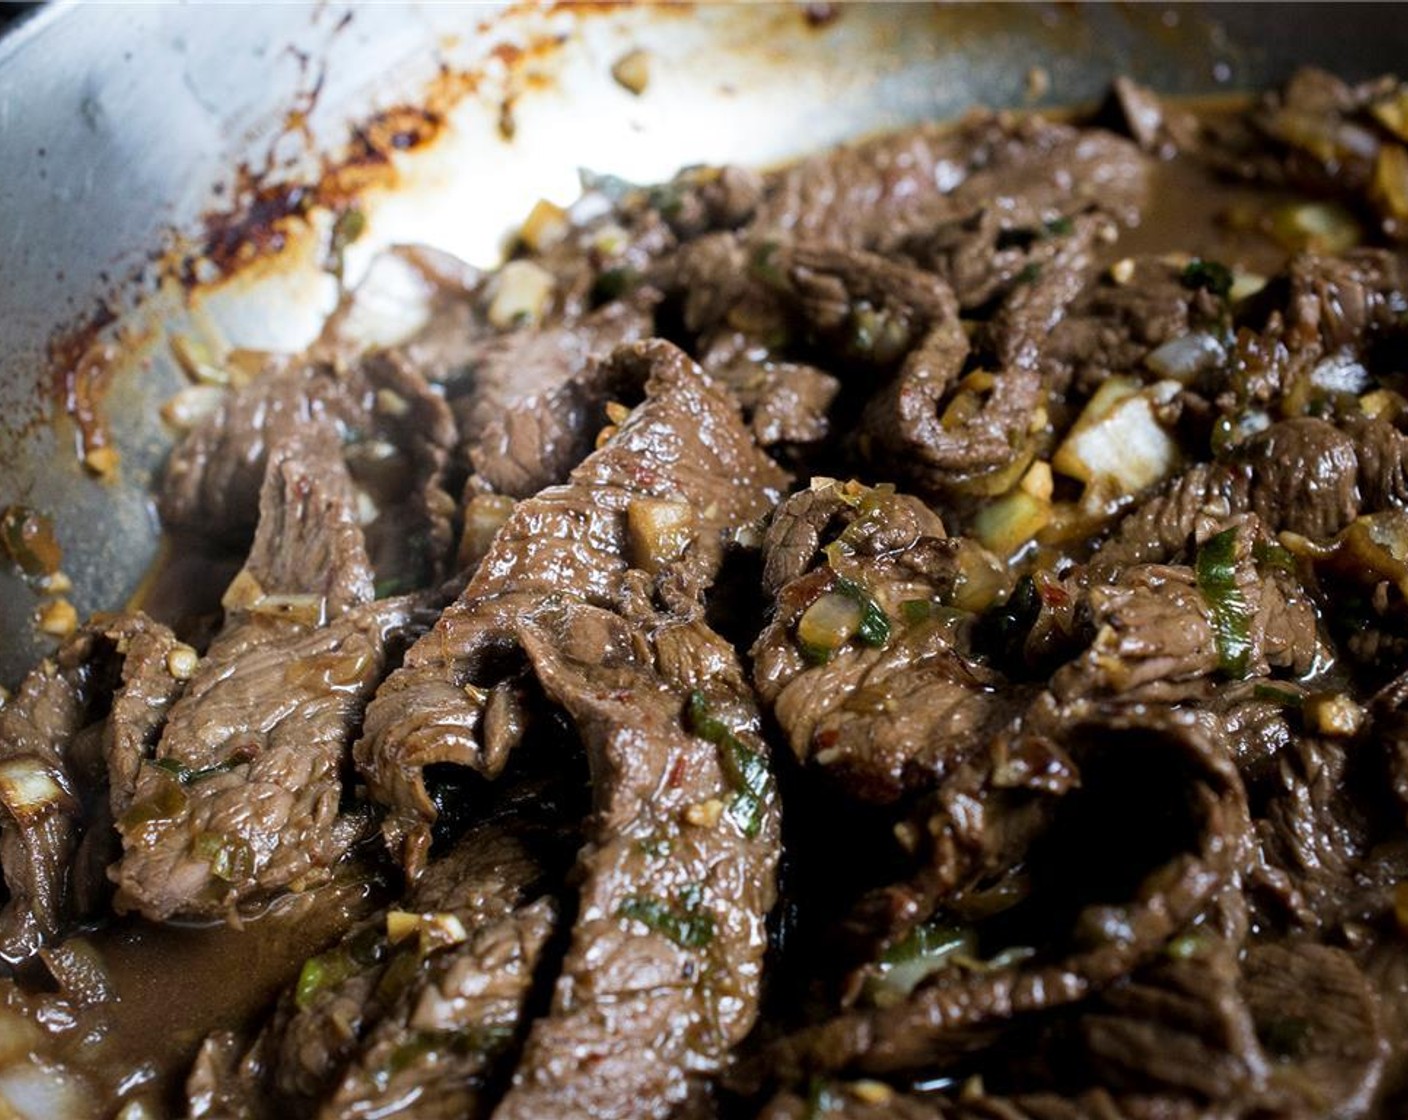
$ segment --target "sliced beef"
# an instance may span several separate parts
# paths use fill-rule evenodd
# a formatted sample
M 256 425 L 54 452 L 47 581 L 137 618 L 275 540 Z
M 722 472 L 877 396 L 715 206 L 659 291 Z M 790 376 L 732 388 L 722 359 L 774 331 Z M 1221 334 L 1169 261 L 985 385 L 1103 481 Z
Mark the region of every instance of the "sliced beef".
M 1278 1063 L 1270 1079 L 1286 1110 L 1311 1115 L 1359 1116 L 1370 1110 L 1389 1055 L 1380 1003 L 1353 958 L 1341 949 L 1304 942 L 1252 946 L 1243 964 L 1246 1001 L 1265 1049 Z
M 743 425 L 735 403 L 677 349 L 661 341 L 620 349 L 610 361 L 619 374 L 644 383 L 646 397 L 606 443 L 573 471 L 568 482 L 518 504 L 460 598 L 442 614 L 434 629 L 408 652 L 404 667 L 389 677 L 368 709 L 365 732 L 356 749 L 357 764 L 374 798 L 392 807 L 386 833 L 409 867 L 418 865 L 436 810 L 425 787 L 423 768 L 432 763 L 454 762 L 494 776 L 507 761 L 503 752 L 486 753 L 486 700 L 514 655 L 518 619 L 545 599 L 569 599 L 613 608 L 623 593 L 625 572 L 634 567 L 652 571 L 663 596 L 688 600 L 711 579 L 722 556 L 723 534 L 760 518 L 776 499 L 785 476 L 759 451 Z
M 1170 104 L 1152 90 L 1121 74 L 1112 81 L 1106 109 L 1143 151 L 1167 160 L 1179 153 L 1197 151 L 1200 143 L 1199 126 L 1196 116 L 1176 104 Z
M 1105 273 L 1073 302 L 1063 320 L 1055 325 L 1043 349 L 1043 359 L 1058 389 L 1070 385 L 1083 395 L 1091 394 L 1109 375 L 1137 373 L 1145 368 L 1145 361 L 1159 346 L 1199 331 L 1206 337 L 1207 360 L 1216 366 L 1223 351 L 1221 323 L 1227 314 L 1225 298 L 1192 280 L 1187 264 L 1160 257 L 1134 257 Z
M 1256 518 L 1238 519 L 1198 546 L 1193 566 L 1130 565 L 1111 583 L 1091 586 L 1088 593 L 1093 640 L 1084 654 L 1055 673 L 1050 688 L 1059 697 L 1126 695 L 1130 698 L 1174 699 L 1186 685 L 1221 673 L 1236 678 L 1267 675 L 1275 668 L 1297 677 L 1311 669 L 1321 648 L 1316 607 L 1296 578 L 1281 568 L 1256 562 L 1272 545 Z
M 1009 1097 L 965 1091 L 957 1098 L 911 1096 L 894 1091 L 886 1083 L 868 1080 L 849 1083 L 820 1083 L 808 1099 L 789 1093 L 779 1094 L 760 1115 L 765 1120 L 810 1120 L 817 1100 L 825 1103 L 823 1115 L 840 1120 L 1073 1120 L 1208 1120 L 1212 1117 L 1222 1120 L 1232 1114 L 1207 1111 L 1190 1101 L 1155 1097 L 1115 1097 L 1102 1088 L 1071 1096 L 1054 1093 L 1027 1093 Z
M 296 988 L 287 992 L 253 1044 L 243 1048 L 238 1037 L 225 1031 L 209 1039 L 188 1087 L 192 1115 L 270 1117 L 294 1113 L 324 1116 L 464 1116 L 485 1114 L 484 1082 L 521 1030 L 521 1019 L 539 961 L 556 919 L 556 905 L 541 889 L 561 872 L 567 833 L 529 818 L 494 819 L 469 831 L 435 862 L 401 901 L 373 916 L 305 965 Z
M 1080 788 L 1059 798 L 1044 828 L 1028 829 L 1027 861 L 1033 892 L 978 926 L 977 942 L 995 952 L 1026 943 L 1041 946 L 1034 955 L 971 972 L 943 960 L 905 996 L 874 1007 L 851 1010 L 789 1036 L 770 1049 L 757 1071 L 763 1081 L 837 1069 L 881 1075 L 929 1067 L 989 1042 L 1011 1020 L 1087 997 L 1149 958 L 1211 902 L 1242 868 L 1249 852 L 1246 798 L 1220 731 L 1210 720 L 1166 709 L 1119 710 L 1080 708 L 1061 716 L 1060 743 L 1080 769 Z M 981 838 L 988 798 L 969 796 L 949 824 L 939 818 L 929 826 L 936 836 L 947 830 L 959 844 Z M 1110 835 L 1119 835 L 1125 850 L 1075 892 L 1065 888 L 1054 868 L 1109 852 Z M 1153 814 L 1164 819 L 1158 837 L 1138 825 Z M 1026 734 L 1046 734 L 1034 726 Z
M 751 229 L 763 235 L 865 248 L 888 248 L 947 219 L 972 212 L 991 200 L 1022 195 L 1050 200 L 1059 214 L 1094 205 L 1108 205 L 1128 221 L 1142 204 L 1147 168 L 1138 150 L 1123 140 L 1097 130 L 1081 130 L 1039 118 L 977 113 L 950 127 L 925 126 L 837 149 L 794 165 L 771 180 Z
M 960 381 L 970 351 L 951 293 L 942 314 L 928 319 L 929 330 L 905 359 L 896 378 L 870 402 L 865 423 L 885 460 L 931 490 L 941 492 L 963 486 L 1008 467 L 1030 448 L 1034 437 L 1045 425 L 1043 409 L 1049 379 L 1047 341 L 1084 285 L 1096 242 L 1113 228 L 1105 216 L 1093 213 L 1075 218 L 1070 236 L 1063 238 L 1048 267 L 1012 291 L 991 321 L 985 348 L 993 356 L 994 372 L 979 370 Z
M 1251 790 L 1258 804 L 1255 825 L 1259 855 L 1249 876 L 1249 894 L 1261 924 L 1270 929 L 1319 932 L 1337 929 L 1360 891 L 1357 880 L 1371 840 L 1370 821 L 1350 793 L 1350 754 L 1343 745 L 1332 741 L 1302 737 L 1279 754 L 1273 771 Z
M 8 897 L 0 914 L 0 962 L 17 967 L 66 932 L 73 921 L 96 914 L 107 899 L 101 885 L 103 867 L 112 854 L 106 772 L 110 766 L 114 776 L 111 798 L 114 806 L 122 804 L 137 758 L 148 751 L 163 717 L 183 686 L 166 659 L 178 645 L 168 629 L 139 614 L 95 618 L 23 681 L 17 694 L 0 707 L 0 856 Z
M 339 815 L 343 767 L 364 706 L 387 662 L 417 618 L 417 603 L 407 598 L 372 602 L 371 574 L 355 517 L 351 485 L 330 431 L 317 427 L 271 454 L 262 495 L 260 525 L 249 559 L 226 593 L 227 620 L 169 717 L 154 756 L 137 773 L 130 804 L 118 823 L 125 854 L 111 874 L 118 885 L 117 906 L 157 918 L 233 916 L 240 905 L 282 890 L 304 888 L 324 879 L 358 833 L 356 823 Z
M 1198 930 L 1187 935 L 1170 958 L 1155 963 L 1105 992 L 1092 1012 L 1080 1018 L 1078 1025 L 1090 1073 L 1098 1084 L 1123 1094 L 1163 1094 L 1195 1099 L 1203 1108 L 1232 1101 L 1248 1112 L 1257 1103 L 1267 1104 L 1275 1057 L 1264 1053 L 1252 1014 L 1241 995 L 1237 948 Z
M 764 543 L 765 585 L 776 588 L 776 611 L 753 648 L 755 687 L 776 718 L 798 759 L 819 765 L 856 797 L 883 802 L 939 781 L 985 744 L 998 725 L 1021 709 L 1021 696 L 1006 693 L 1003 676 L 978 663 L 960 640 L 953 623 L 959 612 L 943 610 L 961 579 L 960 551 L 966 543 L 946 538 L 941 521 L 914 498 L 859 487 L 816 483 L 779 507 Z M 809 566 L 824 556 L 831 558 L 813 571 Z
M 602 362 L 617 346 L 637 341 L 653 333 L 652 301 L 639 295 L 628 301 L 616 301 L 579 319 L 541 329 L 529 327 L 500 336 L 478 354 L 469 391 L 454 404 L 460 425 L 461 456 L 492 490 L 515 497 L 527 497 L 548 486 L 560 483 L 589 452 L 604 419 L 606 402 L 639 388 L 618 383 L 611 377 L 619 368 Z
M 577 922 L 548 1015 L 534 1025 L 509 1092 L 494 1114 L 498 1117 L 669 1117 L 699 1089 L 699 1079 L 717 1070 L 756 1016 L 780 842 L 779 811 L 755 712 L 735 652 L 701 623 L 664 621 L 644 630 L 601 608 L 574 603 L 521 622 L 518 635 L 547 694 L 568 711 L 588 747 L 596 812 L 578 867 L 582 882 Z

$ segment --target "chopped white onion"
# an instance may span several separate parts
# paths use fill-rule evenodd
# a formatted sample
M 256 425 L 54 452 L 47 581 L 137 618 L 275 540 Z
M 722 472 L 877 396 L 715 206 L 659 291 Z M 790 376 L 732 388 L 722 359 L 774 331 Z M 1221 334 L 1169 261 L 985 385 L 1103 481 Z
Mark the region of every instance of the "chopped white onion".
M 0 1100 L 8 1109 L 8 1114 L 24 1120 L 90 1120 L 100 1114 L 97 1106 L 98 1096 L 90 1086 L 74 1072 L 56 1064 L 42 1063 L 32 1058 L 0 1070 Z
M 1347 349 L 1326 357 L 1313 368 L 1310 375 L 1311 382 L 1319 388 L 1331 392 L 1359 395 L 1367 390 L 1372 382 L 1370 376 L 1364 365 Z
M 226 390 L 218 386 L 202 384 L 187 387 L 179 391 L 166 401 L 159 412 L 163 420 L 180 435 L 190 431 L 219 408 L 226 395 Z
M 0 762 L 0 802 L 15 817 L 22 820 L 36 816 L 55 808 L 68 797 L 47 766 L 37 759 L 30 757 L 21 757 Z
M 1120 494 L 1133 494 L 1168 476 L 1177 467 L 1178 445 L 1159 421 L 1156 408 L 1171 401 L 1181 388 L 1176 381 L 1162 381 L 1144 389 L 1128 378 L 1110 378 L 1099 388 L 1051 460 L 1053 468 L 1088 485 L 1099 481 L 1111 483 Z
M 535 324 L 544 316 L 555 285 L 554 277 L 544 268 L 528 260 L 514 260 L 504 265 L 495 280 L 493 295 L 486 314 L 490 323 L 498 329 L 507 329 L 518 326 Z
M 1144 362 L 1148 368 L 1163 377 L 1171 378 L 1185 384 L 1189 383 L 1199 374 L 1207 370 L 1217 368 L 1225 361 L 1226 353 L 1224 346 L 1215 336 L 1206 332 L 1194 332 L 1174 339 L 1163 344 L 1147 355 Z

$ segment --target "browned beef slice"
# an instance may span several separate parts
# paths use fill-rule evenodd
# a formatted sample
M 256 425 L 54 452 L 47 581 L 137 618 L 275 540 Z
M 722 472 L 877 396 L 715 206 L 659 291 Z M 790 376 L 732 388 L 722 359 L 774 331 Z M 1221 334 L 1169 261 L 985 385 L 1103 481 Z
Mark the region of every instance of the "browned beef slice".
M 328 428 L 315 426 L 271 454 L 262 495 L 260 526 L 247 563 L 226 594 L 227 621 L 168 720 L 153 760 L 140 767 L 129 807 L 118 822 L 125 853 L 112 875 L 119 888 L 118 905 L 157 918 L 230 915 L 244 901 L 324 879 L 356 833 L 338 818 L 342 769 L 364 705 L 382 674 L 389 649 L 415 619 L 415 604 L 405 598 L 372 603 L 371 579 L 348 477 Z
M 831 429 L 828 411 L 840 389 L 840 380 L 812 365 L 770 360 L 746 348 L 723 361 L 705 361 L 713 376 L 732 391 L 738 400 L 755 438 L 761 447 L 816 444 L 825 439 Z
M 247 386 L 230 393 L 221 406 L 174 448 L 167 463 L 159 504 L 164 523 L 233 540 L 247 540 L 259 517 L 259 495 L 271 451 L 313 426 L 331 428 L 360 473 L 376 476 L 359 480 L 388 506 L 408 505 L 416 515 L 412 523 L 441 557 L 448 545 L 453 500 L 444 491 L 444 472 L 455 437 L 453 419 L 445 402 L 402 357 L 378 353 L 350 364 L 283 358 Z M 406 478 L 392 494 L 376 495 L 377 480 L 385 477 L 388 460 L 406 469 Z
M 1146 164 L 1136 147 L 1099 130 L 1083 130 L 1037 118 L 974 113 L 955 126 L 925 126 L 836 149 L 794 165 L 773 178 L 751 227 L 756 234 L 869 248 L 888 247 L 945 219 L 975 211 L 985 200 L 1031 192 L 1059 197 L 1075 210 L 1092 203 L 1136 211 L 1142 199 Z
M 996 726 L 1017 712 L 1022 701 L 1003 691 L 1003 677 L 964 654 L 951 619 L 938 608 L 951 597 L 959 577 L 958 551 L 965 543 L 946 539 L 941 521 L 914 498 L 830 482 L 793 496 L 778 509 L 764 544 L 765 586 L 777 586 L 775 614 L 754 645 L 754 683 L 764 704 L 770 706 L 798 759 L 824 767 L 848 792 L 868 800 L 891 801 L 907 789 L 937 782 L 986 742 Z M 831 607 L 852 611 L 858 628 L 865 609 L 881 613 L 825 651 L 806 646 L 804 616 Z M 805 570 L 819 558 L 825 532 L 848 552 L 809 572 Z M 903 623 L 903 604 L 921 608 L 924 618 Z
M 140 757 L 149 751 L 167 710 L 183 686 L 168 667 L 167 654 L 178 645 L 168 629 L 139 614 L 95 618 L 23 681 L 17 693 L 0 708 L 0 858 L 9 897 L 0 916 L 0 960 L 11 966 L 21 963 L 63 932 L 67 924 L 104 900 L 91 879 L 101 879 L 103 865 L 111 855 L 105 769 L 113 771 L 112 804 L 121 805 Z
M 1150 89 L 1121 74 L 1112 81 L 1108 103 L 1123 129 L 1136 141 L 1143 151 L 1168 159 L 1178 153 L 1196 151 L 1199 146 L 1199 124 L 1195 116 L 1177 104 L 1169 104 Z
M 1332 932 L 1349 915 L 1358 893 L 1357 878 L 1370 843 L 1369 823 L 1362 808 L 1355 807 L 1348 783 L 1350 756 L 1343 744 L 1303 736 L 1279 754 L 1271 771 L 1252 791 L 1260 803 L 1254 825 L 1260 855 L 1249 877 L 1249 891 L 1259 922 L 1268 928 Z
M 538 893 L 545 876 L 557 874 L 562 836 L 527 819 L 495 820 L 469 830 L 444 856 L 436 860 L 403 899 L 364 922 L 305 966 L 299 985 L 285 994 L 253 1045 L 243 1049 L 237 1037 L 223 1032 L 211 1037 L 187 1087 L 192 1115 L 280 1116 L 292 1113 L 350 1117 L 367 1115 L 466 1116 L 481 1114 L 483 1081 L 516 1034 L 537 963 L 557 916 L 554 902 Z
M 1215 1120 L 1230 1120 L 1230 1113 L 1210 1113 L 1194 1102 L 1175 1098 L 1114 1096 L 1102 1088 L 1069 1096 L 1052 1093 L 1025 1093 L 1010 1097 L 967 1092 L 956 1100 L 945 1097 L 916 1097 L 897 1092 L 882 1082 L 868 1080 L 849 1083 L 837 1082 L 820 1083 L 807 1098 L 791 1093 L 779 1093 L 760 1114 L 760 1120 L 808 1120 L 816 1114 L 816 1101 L 825 1103 L 822 1115 L 837 1120 Z
M 1043 353 L 1057 387 L 1072 385 L 1084 395 L 1093 392 L 1109 375 L 1137 373 L 1144 368 L 1145 358 L 1162 344 L 1195 331 L 1215 327 L 1225 311 L 1224 301 L 1207 289 L 1184 282 L 1184 266 L 1160 257 L 1134 259 L 1132 272 L 1117 279 L 1107 272 L 1073 302 L 1066 317 L 1054 327 Z M 1209 335 L 1212 358 L 1221 353 L 1221 342 Z
M 1046 355 L 1048 339 L 1083 286 L 1096 243 L 1112 225 L 1104 215 L 1092 214 L 1075 218 L 1070 236 L 1063 238 L 1048 267 L 1012 291 L 989 324 L 987 345 L 996 369 L 960 383 L 969 354 L 969 343 L 950 293 L 943 313 L 928 320 L 929 330 L 903 361 L 899 374 L 867 407 L 866 425 L 886 460 L 927 488 L 940 491 L 1007 467 L 1029 447 L 1035 431 L 1044 425 L 1042 414 L 1051 362 Z
M 548 1015 L 533 1026 L 511 1089 L 495 1113 L 498 1117 L 664 1118 L 675 1114 L 700 1078 L 718 1069 L 756 1017 L 766 936 L 764 922 L 774 900 L 781 823 L 756 716 L 738 660 L 730 647 L 699 622 L 662 621 L 645 631 L 600 608 L 577 604 L 520 623 L 519 635 L 546 693 L 572 715 L 589 753 L 595 803 L 592 827 L 579 860 L 579 917 Z
M 652 301 L 638 296 L 632 300 L 614 302 L 577 320 L 540 329 L 531 327 L 502 336 L 486 347 L 473 367 L 471 388 L 455 405 L 460 424 L 460 454 L 491 489 L 515 497 L 527 497 L 550 485 L 558 484 L 590 452 L 594 438 L 605 421 L 604 406 L 613 396 L 638 387 L 621 385 L 611 377 L 618 369 L 602 362 L 616 346 L 646 338 L 653 328 Z
M 1202 932 L 1188 934 L 1175 957 L 1155 962 L 1109 990 L 1078 1023 L 1093 1078 L 1101 1085 L 1122 1093 L 1162 1093 L 1190 1097 L 1205 1105 L 1238 1103 L 1244 1109 L 1266 1100 L 1274 1060 L 1263 1052 L 1251 1013 L 1241 995 L 1237 948 Z
M 1094 637 L 1087 651 L 1053 675 L 1050 688 L 1057 697 L 1125 695 L 1129 698 L 1171 698 L 1181 686 L 1223 672 L 1235 677 L 1264 676 L 1279 668 L 1294 677 L 1309 671 L 1321 649 L 1315 605 L 1295 577 L 1280 569 L 1257 564 L 1257 552 L 1271 546 L 1261 522 L 1246 516 L 1219 530 L 1213 543 L 1199 546 L 1217 550 L 1222 561 L 1228 561 L 1233 588 L 1205 587 L 1193 567 L 1161 565 L 1129 565 L 1110 583 L 1089 587 L 1089 611 Z
M 1351 955 L 1340 949 L 1303 941 L 1251 946 L 1243 963 L 1245 997 L 1264 1048 L 1280 1063 L 1271 1074 L 1272 1088 L 1292 1108 L 1308 1115 L 1364 1116 L 1372 1105 L 1389 1053 L 1380 1002 Z
M 356 749 L 357 764 L 374 798 L 394 808 L 386 831 L 408 865 L 415 866 L 436 812 L 424 786 L 423 767 L 435 762 L 454 762 L 494 775 L 506 760 L 503 752 L 485 752 L 485 701 L 516 646 L 515 627 L 520 616 L 549 597 L 614 607 L 624 591 L 626 571 L 635 566 L 654 568 L 660 593 L 688 599 L 713 576 L 722 555 L 723 534 L 759 519 L 776 500 L 785 477 L 758 449 L 740 419 L 736 404 L 676 348 L 656 340 L 618 350 L 611 360 L 620 376 L 645 383 L 646 397 L 605 444 L 574 470 L 567 482 L 518 504 L 460 598 L 443 613 L 433 629 L 408 652 L 404 667 L 391 675 L 369 707 L 364 734 Z M 647 556 L 631 544 L 630 525 L 662 510 L 679 520 Z
M 1008 853 L 1011 862 L 1028 861 L 1033 893 L 992 919 L 1004 939 L 1024 937 L 1025 921 L 1035 922 L 1027 933 L 1040 948 L 1034 957 L 972 973 L 953 964 L 936 966 L 908 995 L 839 1014 L 825 1023 L 800 1030 L 769 1049 L 756 1070 L 761 1080 L 794 1078 L 811 1072 L 842 1070 L 884 1075 L 938 1064 L 987 1041 L 1013 1018 L 1082 999 L 1131 971 L 1202 911 L 1242 868 L 1249 852 L 1246 798 L 1216 722 L 1185 712 L 1136 708 L 1126 710 L 1079 707 L 1061 716 L 1060 741 L 1080 768 L 1080 787 L 1063 795 L 1047 813 L 1045 826 L 1026 829 L 1026 848 Z M 929 824 L 936 837 L 947 831 L 955 844 L 984 845 L 985 810 L 994 806 L 994 787 L 969 792 L 946 821 L 941 817 Z M 1102 870 L 1075 895 L 1044 872 L 1074 860 Z M 1139 834 L 1140 815 L 1168 812 L 1171 826 L 1157 838 Z M 1112 833 L 1129 841 L 1117 860 L 1112 858 L 1107 842 Z

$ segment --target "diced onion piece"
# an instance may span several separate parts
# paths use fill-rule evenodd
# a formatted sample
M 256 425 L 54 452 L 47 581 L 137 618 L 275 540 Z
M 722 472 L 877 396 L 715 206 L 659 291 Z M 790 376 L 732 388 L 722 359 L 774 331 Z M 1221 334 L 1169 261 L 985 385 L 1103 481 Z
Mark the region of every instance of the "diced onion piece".
M 235 612 L 249 609 L 263 599 L 265 595 L 264 589 L 255 576 L 246 569 L 241 569 L 232 580 L 222 596 L 221 605 L 226 612 Z
M 513 498 L 496 494 L 477 494 L 467 504 L 463 529 L 458 554 L 458 562 L 461 568 L 467 570 L 477 566 L 488 552 L 494 537 L 510 516 L 515 504 Z
M 29 820 L 61 807 L 70 801 L 70 797 L 55 778 L 50 769 L 37 759 L 30 757 L 20 757 L 0 762 L 0 801 L 12 816 L 21 821 Z
M 57 598 L 42 604 L 39 608 L 36 625 L 42 633 L 61 639 L 71 637 L 77 629 L 78 623 L 77 611 L 71 602 L 65 598 Z
M 1302 703 L 1302 713 L 1308 727 L 1325 736 L 1346 738 L 1354 736 L 1362 726 L 1365 716 L 1364 709 L 1345 693 L 1321 693 L 1305 697 Z
M 1178 463 L 1178 445 L 1155 416 L 1156 406 L 1170 401 L 1180 388 L 1176 382 L 1164 381 L 1142 390 L 1132 379 L 1110 378 L 1100 387 L 1052 458 L 1053 469 L 1088 484 L 1108 479 L 1120 494 L 1133 494 L 1170 475 Z
M 1274 211 L 1270 219 L 1270 232 L 1283 247 L 1291 251 L 1307 250 L 1318 253 L 1337 253 L 1346 251 L 1361 243 L 1363 236 L 1362 228 L 1351 212 L 1341 204 L 1329 202 L 1289 203 Z
M 230 385 L 231 379 L 229 371 L 223 367 L 212 350 L 203 341 L 187 335 L 173 334 L 169 341 L 170 350 L 177 363 L 195 385 L 202 385 L 224 387 Z
M 1408 409 L 1408 401 L 1400 394 L 1392 390 L 1380 388 L 1367 393 L 1360 398 L 1360 408 L 1369 418 L 1382 418 L 1392 423 Z
M 958 567 L 948 605 L 963 611 L 982 613 L 1010 589 L 1010 580 L 1006 566 L 989 551 L 971 540 L 964 538 L 959 541 L 956 558 Z
M 507 263 L 500 269 L 494 284 L 494 292 L 486 314 L 490 324 L 500 329 L 537 324 L 545 314 L 554 289 L 554 277 L 545 269 L 529 260 L 515 260 Z
M 39 1026 L 21 1014 L 8 1008 L 0 1008 L 0 1068 L 7 1067 L 22 1059 L 42 1045 L 43 1033 Z
M 50 575 L 56 572 L 62 560 L 62 554 L 51 519 L 25 506 L 11 504 L 0 513 L 0 546 L 8 557 L 28 576 Z
M 1344 531 L 1335 557 L 1349 562 L 1356 571 L 1393 583 L 1404 595 L 1408 597 L 1408 513 L 1398 510 L 1388 510 L 1378 513 L 1359 517 Z
M 284 619 L 301 625 L 318 626 L 326 622 L 326 600 L 323 596 L 307 593 L 279 593 L 266 595 L 248 607 L 249 613 Z
M 0 1069 L 0 1112 L 17 1120 L 88 1120 L 95 1115 L 92 1103 L 96 1099 L 95 1088 L 70 1069 L 32 1057 Z
M 183 434 L 190 431 L 219 408 L 225 397 L 227 391 L 215 385 L 196 385 L 182 389 L 165 402 L 160 411 L 161 419 L 177 432 Z
M 693 508 L 686 502 L 660 499 L 635 499 L 627 508 L 627 530 L 628 546 L 633 565 L 654 575 L 680 559 L 695 534 L 695 520 Z
M 1408 87 L 1398 86 L 1391 94 L 1370 106 L 1370 111 L 1374 118 L 1385 128 L 1399 138 L 1408 141 Z
M 649 81 L 649 53 L 641 49 L 633 49 L 618 59 L 611 68 L 612 77 L 620 85 L 632 94 L 639 95 L 647 88 Z
M 397 944 L 416 933 L 419 929 L 422 915 L 397 909 L 390 909 L 386 915 L 386 928 L 389 941 L 393 944 Z
M 519 231 L 520 240 L 531 252 L 541 252 L 559 242 L 569 230 L 568 214 L 564 209 L 543 198 L 536 202 Z
M 1265 288 L 1268 282 L 1268 278 L 1260 274 L 1241 272 L 1234 272 L 1233 284 L 1229 290 L 1228 297 L 1231 302 L 1236 303 L 1255 295 Z
M 831 591 L 823 594 L 806 609 L 798 620 L 796 632 L 799 645 L 808 656 L 815 660 L 824 661 L 856 634 L 863 620 L 864 608 L 857 599 L 840 592 Z
M 987 548 L 1001 557 L 1011 557 L 1035 537 L 1050 520 L 1052 512 L 1051 502 L 1036 497 L 1021 488 L 990 503 L 980 510 L 973 521 L 974 536 Z
M 1054 490 L 1054 482 L 1050 464 L 1044 461 L 1038 461 L 1033 463 L 1022 479 L 1020 485 L 1022 490 L 1033 497 L 1045 502 L 1051 502 Z
M 950 966 L 957 957 L 973 958 L 977 951 L 977 938 L 971 929 L 930 924 L 918 927 L 909 936 L 886 952 L 866 986 L 867 1001 L 878 1007 L 890 1006 L 901 1001 L 929 976 Z
M 1370 195 L 1385 217 L 1392 219 L 1395 223 L 1408 219 L 1408 151 L 1396 144 L 1386 144 L 1379 150 L 1370 187 Z
M 1226 352 L 1221 342 L 1211 333 L 1200 331 L 1181 336 L 1161 345 L 1146 356 L 1145 365 L 1156 374 L 1187 384 L 1200 374 L 1208 370 L 1217 368 L 1225 361 Z
M 85 453 L 83 461 L 84 468 L 91 474 L 101 479 L 108 480 L 114 479 L 121 461 L 120 452 L 109 444 L 91 448 Z

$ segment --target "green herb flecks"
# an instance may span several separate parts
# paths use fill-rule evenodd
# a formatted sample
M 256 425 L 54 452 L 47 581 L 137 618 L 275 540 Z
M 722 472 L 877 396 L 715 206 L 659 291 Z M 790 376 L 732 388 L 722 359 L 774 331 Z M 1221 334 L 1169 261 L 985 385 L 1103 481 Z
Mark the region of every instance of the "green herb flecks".
M 1239 679 L 1246 676 L 1251 653 L 1250 631 L 1252 612 L 1236 579 L 1237 533 L 1236 528 L 1223 531 L 1210 539 L 1198 551 L 1195 568 L 1197 585 L 1211 614 L 1221 670 L 1230 677 Z
M 1191 289 L 1204 289 L 1219 297 L 1226 298 L 1229 294 L 1233 284 L 1233 276 L 1231 270 L 1219 262 L 1195 259 L 1184 268 L 1180 278 L 1184 286 Z
M 892 630 L 890 621 L 886 613 L 876 600 L 859 584 L 842 575 L 837 574 L 834 584 L 834 590 L 850 598 L 862 607 L 862 619 L 855 636 L 865 644 L 875 647 L 883 647 L 889 640 Z
M 689 695 L 684 718 L 686 728 L 693 734 L 713 744 L 718 748 L 721 769 L 734 791 L 726 811 L 729 818 L 749 838 L 760 833 L 765 807 L 772 798 L 772 778 L 764 757 L 741 741 L 725 723 L 713 714 L 704 695 L 697 690 Z
M 673 906 L 656 897 L 647 895 L 634 895 L 627 898 L 617 910 L 617 916 L 639 921 L 652 930 L 663 935 L 680 947 L 698 949 L 705 948 L 712 942 L 715 932 L 714 917 L 701 907 L 701 892 L 687 889 L 681 893 L 677 904 Z

